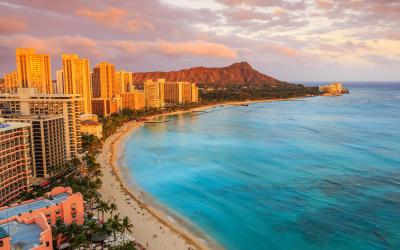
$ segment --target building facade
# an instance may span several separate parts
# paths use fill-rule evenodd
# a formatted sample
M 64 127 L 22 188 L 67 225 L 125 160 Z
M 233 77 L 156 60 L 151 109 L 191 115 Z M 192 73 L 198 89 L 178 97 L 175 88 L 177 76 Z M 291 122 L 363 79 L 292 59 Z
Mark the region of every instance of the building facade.
M 5 84 L 4 88 L 5 88 L 4 92 L 9 93 L 14 93 L 17 91 L 18 85 L 17 72 L 15 71 L 8 73 L 4 75 Z
M 31 137 L 31 125 L 28 123 L 17 123 L 9 122 L 5 123 L 4 120 L 0 120 L 0 206 L 4 206 L 17 198 L 23 193 L 28 192 L 31 188 L 30 179 L 32 176 L 32 171 L 34 162 L 31 154 L 32 150 Z
M 124 93 L 122 95 L 122 104 L 123 108 L 125 108 L 135 110 L 139 110 L 145 108 L 145 96 L 143 92 L 134 90 L 136 91 Z
M 133 92 L 135 88 L 134 88 L 132 76 L 132 72 L 127 72 L 123 70 L 116 72 L 116 91 L 115 93 L 121 94 L 126 93 Z
M 35 89 L 29 88 L 19 88 L 16 94 L 0 94 L 0 113 L 4 117 L 12 114 L 23 115 L 39 115 L 43 116 L 50 115 L 61 115 L 63 119 L 63 127 L 65 142 L 66 159 L 70 160 L 74 157 L 77 157 L 81 149 L 81 133 L 79 116 L 81 113 L 81 108 L 82 98 L 78 95 L 59 94 L 61 95 L 36 94 Z
M 64 94 L 64 74 L 62 69 L 56 71 L 56 80 L 57 90 L 54 90 L 53 88 L 53 93 L 56 94 Z
M 84 202 L 81 193 L 73 193 L 70 187 L 56 187 L 50 192 L 46 194 L 46 198 L 42 198 L 26 201 L 20 204 L 0 208 L 0 245 L 2 244 L 4 249 L 18 249 L 19 244 L 26 246 L 24 249 L 33 249 L 37 250 L 48 249 L 53 249 L 52 242 L 52 238 L 51 225 L 55 225 L 58 219 L 65 224 L 75 223 L 81 226 L 84 222 Z M 57 239 L 59 244 L 62 243 L 62 236 Z
M 145 81 L 144 84 L 144 88 L 145 102 L 146 108 L 163 108 L 164 106 L 164 89 L 165 79 L 158 79 L 157 81 L 149 80 Z
M 7 121 L 30 123 L 32 127 L 32 135 L 33 153 L 35 161 L 35 166 L 33 169 L 33 177 L 48 178 L 56 174 L 63 169 L 59 169 L 66 161 L 65 133 L 64 132 L 64 121 L 62 115 L 27 115 L 23 116 L 19 115 L 5 115 Z
M 16 48 L 16 60 L 17 74 L 18 86 L 24 88 L 36 88 L 39 93 L 45 93 L 49 94 L 53 93 L 52 88 L 51 73 L 51 69 L 50 56 L 46 54 L 37 54 L 35 49 L 29 48 Z
M 90 134 L 94 135 L 98 138 L 102 138 L 102 124 L 98 121 L 98 117 L 96 115 L 92 114 L 88 115 L 86 114 L 80 116 L 81 124 L 81 128 L 82 134 Z
M 120 88 L 116 86 L 116 78 L 115 67 L 113 64 L 106 62 L 101 62 L 93 69 L 92 80 L 92 90 L 93 94 L 92 101 L 92 113 L 101 116 L 107 116 L 113 113 L 121 111 L 122 106 L 122 101 L 120 95 Z
M 90 69 L 89 60 L 85 58 L 80 58 L 75 54 L 63 54 L 62 57 L 63 72 L 63 76 L 64 94 L 77 94 L 81 95 L 83 99 L 82 106 L 82 110 L 84 114 L 88 114 L 92 113 L 91 106 L 91 96 L 92 98 L 91 90 Z

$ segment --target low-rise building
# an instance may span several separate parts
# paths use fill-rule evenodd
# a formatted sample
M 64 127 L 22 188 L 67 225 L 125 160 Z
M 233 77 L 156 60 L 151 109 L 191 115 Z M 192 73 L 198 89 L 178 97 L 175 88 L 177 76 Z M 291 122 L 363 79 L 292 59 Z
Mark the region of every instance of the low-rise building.
M 332 95 L 339 95 L 344 93 L 347 91 L 342 87 L 342 83 L 338 82 L 334 82 L 336 83 L 333 83 L 326 85 L 319 86 L 319 91 L 325 94 Z
M 80 116 L 81 124 L 81 130 L 82 134 L 91 134 L 96 136 L 97 138 L 101 138 L 102 136 L 102 123 L 98 121 L 98 117 L 96 115 L 92 114 L 85 114 Z
M 19 246 L 22 249 L 33 249 L 37 250 L 48 249 L 52 249 L 52 240 L 51 225 L 55 225 L 56 221 L 59 220 L 66 224 L 76 223 L 81 226 L 84 222 L 84 202 L 81 194 L 72 192 L 71 188 L 57 187 L 45 195 L 49 198 L 42 198 L 27 201 L 7 207 L 0 208 L 0 249 L 18 249 Z

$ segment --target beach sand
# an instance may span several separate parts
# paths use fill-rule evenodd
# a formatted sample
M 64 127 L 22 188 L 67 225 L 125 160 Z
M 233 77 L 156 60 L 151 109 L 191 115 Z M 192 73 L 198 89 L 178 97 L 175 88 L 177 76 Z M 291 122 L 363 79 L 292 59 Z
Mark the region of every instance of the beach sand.
M 168 216 L 162 211 L 149 205 L 144 198 L 144 194 L 127 184 L 125 178 L 121 178 L 122 166 L 116 165 L 119 163 L 118 158 L 123 156 L 123 145 L 126 139 L 129 137 L 144 124 L 137 122 L 132 122 L 126 124 L 105 141 L 101 152 L 98 156 L 98 160 L 102 167 L 103 174 L 102 178 L 103 184 L 101 191 L 103 201 L 111 201 L 117 204 L 119 213 L 123 216 L 129 216 L 134 226 L 132 237 L 141 245 L 150 250 L 164 250 L 174 249 L 178 250 L 199 249 L 215 249 L 208 244 L 176 223 L 170 220 Z

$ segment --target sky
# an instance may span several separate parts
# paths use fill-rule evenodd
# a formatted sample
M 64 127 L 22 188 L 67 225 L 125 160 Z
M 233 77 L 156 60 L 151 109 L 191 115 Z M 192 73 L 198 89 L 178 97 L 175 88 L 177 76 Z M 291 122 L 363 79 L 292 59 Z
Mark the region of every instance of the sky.
M 258 71 L 286 81 L 400 81 L 400 0 L 215 0 L 71 0 L 65 1 L 43 0 L 0 0 L 0 76 L 15 69 L 15 47 L 35 47 L 39 53 L 50 53 L 53 72 L 61 67 L 61 53 L 73 53 L 89 58 L 92 67 L 101 61 L 108 61 L 116 64 L 117 68 L 135 72 L 176 70 L 198 66 L 215 67 L 226 66 L 236 62 L 247 61 Z

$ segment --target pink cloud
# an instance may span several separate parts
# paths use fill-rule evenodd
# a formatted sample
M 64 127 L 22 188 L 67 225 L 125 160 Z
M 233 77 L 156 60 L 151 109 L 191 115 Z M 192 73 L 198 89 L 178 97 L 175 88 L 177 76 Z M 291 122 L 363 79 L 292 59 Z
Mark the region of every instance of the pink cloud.
M 0 36 L 0 48 L 5 48 L 12 51 L 17 47 L 31 47 L 35 48 L 40 52 L 58 56 L 64 53 L 77 53 L 83 56 L 88 56 L 103 60 L 116 60 L 122 57 L 130 57 L 138 55 L 150 55 L 177 56 L 204 56 L 218 58 L 235 58 L 237 55 L 234 50 L 222 44 L 208 42 L 199 40 L 180 42 L 173 42 L 161 40 L 156 42 L 150 41 L 116 40 L 112 41 L 96 40 L 81 36 L 66 36 L 44 37 L 35 37 L 27 35 L 15 35 L 11 36 Z
M 75 11 L 76 15 L 88 18 L 100 24 L 110 27 L 122 30 L 125 30 L 136 33 L 144 29 L 149 30 L 154 30 L 155 28 L 153 24 L 149 21 L 148 21 L 143 18 L 139 17 L 133 18 L 135 19 L 128 18 L 128 11 L 124 9 L 110 7 L 103 10 L 94 10 L 86 8 L 81 8 Z
M 238 55 L 234 50 L 222 44 L 208 42 L 199 40 L 180 42 L 171 42 L 162 40 L 154 42 L 148 41 L 141 41 L 137 42 L 133 41 L 119 41 L 103 42 L 106 44 L 119 50 L 124 53 L 133 55 L 142 54 L 158 54 L 174 56 L 182 56 L 186 55 L 199 56 L 205 56 L 219 58 L 234 58 Z
M 24 21 L 10 17 L 9 17 L 4 16 L 0 17 L 0 34 L 13 34 L 23 32 L 27 30 L 28 28 L 28 26 Z
M 278 55 L 288 57 L 299 57 L 304 55 L 304 53 L 303 52 L 293 48 L 287 47 L 279 44 L 273 43 L 269 43 L 271 44 L 268 44 L 261 46 L 260 51 L 262 51 L 266 53 Z
M 334 7 L 334 3 L 332 1 L 328 0 L 315 0 L 315 3 L 317 7 L 324 9 L 330 9 Z

